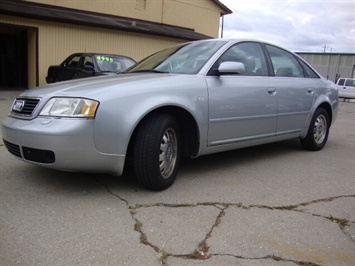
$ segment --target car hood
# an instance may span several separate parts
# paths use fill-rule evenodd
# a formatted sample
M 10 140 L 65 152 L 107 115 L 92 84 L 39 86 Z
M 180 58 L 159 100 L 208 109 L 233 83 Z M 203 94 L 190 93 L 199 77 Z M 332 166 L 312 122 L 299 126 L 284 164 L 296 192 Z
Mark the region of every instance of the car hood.
M 188 77 L 188 79 L 195 77 L 195 75 L 176 74 L 164 73 L 134 73 L 130 74 L 123 74 L 112 76 L 104 76 L 67 81 L 50 84 L 27 90 L 20 95 L 23 97 L 27 97 L 50 98 L 55 96 L 64 97 L 86 97 L 95 99 L 99 99 L 106 94 L 126 93 L 138 93 L 138 91 L 162 87 L 171 86 L 171 84 L 181 83 L 181 77 L 183 76 Z

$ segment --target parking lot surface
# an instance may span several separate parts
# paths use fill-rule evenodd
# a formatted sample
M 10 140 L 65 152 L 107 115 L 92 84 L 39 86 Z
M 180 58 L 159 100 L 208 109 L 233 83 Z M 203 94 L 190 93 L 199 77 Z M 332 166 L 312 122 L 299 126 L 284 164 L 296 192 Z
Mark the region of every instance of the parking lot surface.
M 0 265 L 227 265 L 287 265 L 355 265 L 355 103 L 341 102 L 337 120 L 331 129 L 327 145 L 321 152 L 304 151 L 297 140 L 288 141 L 190 159 L 183 160 L 177 180 L 172 187 L 162 192 L 147 191 L 138 185 L 128 169 L 121 178 L 107 175 L 63 172 L 37 167 L 21 162 L 9 154 L 0 139 Z M 12 101 L 19 91 L 0 91 L 0 120 L 7 116 Z

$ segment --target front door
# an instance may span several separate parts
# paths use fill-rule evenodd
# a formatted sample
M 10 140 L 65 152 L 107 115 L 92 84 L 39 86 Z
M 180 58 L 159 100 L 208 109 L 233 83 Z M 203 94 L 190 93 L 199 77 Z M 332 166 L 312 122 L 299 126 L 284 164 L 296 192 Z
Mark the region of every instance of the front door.
M 268 86 L 272 77 L 269 78 L 265 59 L 260 44 L 252 42 L 246 42 L 237 44 L 228 49 L 217 61 L 207 77 L 207 81 L 209 97 L 209 120 L 208 145 L 213 146 L 265 138 L 274 136 L 277 120 L 277 97 L 274 86 Z M 226 61 L 239 62 L 243 63 L 245 67 L 245 73 L 234 75 L 222 75 L 214 74 L 213 70 L 218 68 L 219 64 Z

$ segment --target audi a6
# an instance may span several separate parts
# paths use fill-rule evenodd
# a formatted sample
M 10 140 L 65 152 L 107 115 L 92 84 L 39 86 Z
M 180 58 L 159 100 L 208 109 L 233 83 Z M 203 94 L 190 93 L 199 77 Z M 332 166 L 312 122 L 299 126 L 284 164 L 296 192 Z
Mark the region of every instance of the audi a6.
M 336 118 L 338 109 L 338 91 L 334 83 L 323 78 L 308 64 L 295 54 L 275 45 L 255 40 L 236 40 L 214 39 L 186 43 L 167 48 L 148 57 L 118 76 L 105 76 L 60 82 L 27 90 L 15 99 L 8 116 L 2 123 L 3 141 L 9 152 L 17 158 L 35 165 L 68 171 L 106 173 L 121 175 L 128 160 L 132 165 L 137 179 L 146 189 L 163 190 L 172 185 L 177 175 L 181 157 L 192 157 L 289 139 L 298 138 L 305 149 L 313 151 L 321 150 L 327 142 L 330 127 Z

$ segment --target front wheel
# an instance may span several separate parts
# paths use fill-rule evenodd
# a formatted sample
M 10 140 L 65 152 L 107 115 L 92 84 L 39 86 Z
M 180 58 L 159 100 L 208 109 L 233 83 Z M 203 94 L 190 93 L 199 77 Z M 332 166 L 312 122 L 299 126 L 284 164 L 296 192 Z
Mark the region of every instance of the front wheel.
M 153 114 L 144 120 L 138 129 L 133 148 L 133 164 L 136 177 L 139 182 L 146 188 L 154 190 L 164 190 L 172 185 L 176 177 L 180 161 L 181 148 L 180 139 L 180 131 L 179 126 L 176 120 L 173 116 L 166 114 Z
M 329 116 L 325 109 L 321 108 L 317 109 L 313 117 L 307 134 L 305 138 L 301 139 L 301 143 L 304 148 L 308 150 L 314 151 L 321 150 L 325 145 L 327 141 L 329 132 L 330 125 Z

